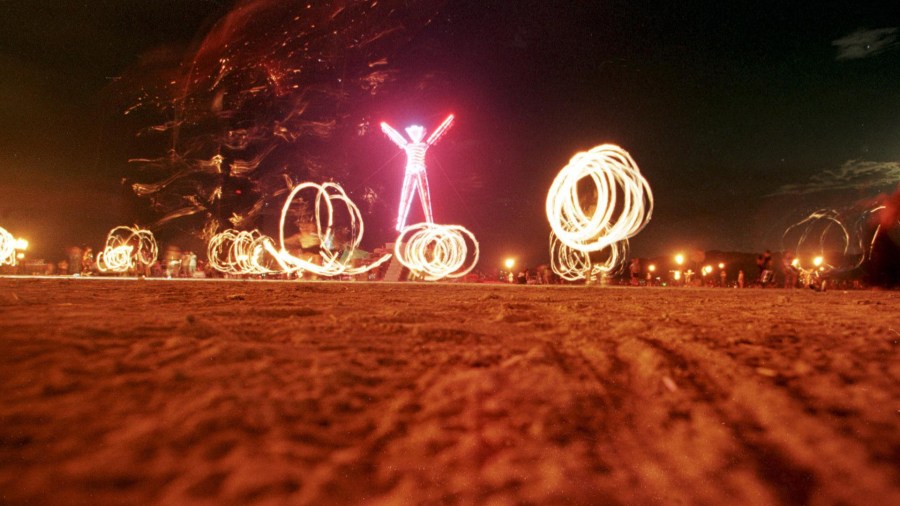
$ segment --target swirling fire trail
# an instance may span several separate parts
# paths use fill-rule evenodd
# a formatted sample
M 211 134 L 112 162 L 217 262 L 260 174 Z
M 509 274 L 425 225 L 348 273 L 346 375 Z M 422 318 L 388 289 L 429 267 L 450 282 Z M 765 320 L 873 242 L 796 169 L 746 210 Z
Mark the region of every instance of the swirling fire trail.
M 430 281 L 446 278 L 458 278 L 470 273 L 477 263 L 479 256 L 479 245 L 475 237 L 470 231 L 459 225 L 442 225 L 430 223 L 420 223 L 403 228 L 395 244 L 395 255 L 401 263 L 415 273 Z M 471 259 L 467 262 L 469 255 L 467 240 L 473 244 Z
M 557 274 L 566 279 L 582 279 L 592 274 L 615 271 L 624 259 L 628 240 L 641 231 L 650 220 L 653 209 L 653 195 L 648 183 L 629 154 L 620 147 L 605 143 L 588 151 L 576 154 L 560 172 L 551 185 L 546 202 L 546 212 L 551 228 L 551 266 Z M 584 207 L 579 182 L 588 177 L 596 189 L 596 200 Z M 607 260 L 600 265 L 593 266 L 589 254 L 610 248 Z
M 151 231 L 134 227 L 119 226 L 111 230 L 108 235 L 105 248 L 97 254 L 97 267 L 102 272 L 124 273 L 145 268 L 156 261 L 158 254 L 158 246 Z

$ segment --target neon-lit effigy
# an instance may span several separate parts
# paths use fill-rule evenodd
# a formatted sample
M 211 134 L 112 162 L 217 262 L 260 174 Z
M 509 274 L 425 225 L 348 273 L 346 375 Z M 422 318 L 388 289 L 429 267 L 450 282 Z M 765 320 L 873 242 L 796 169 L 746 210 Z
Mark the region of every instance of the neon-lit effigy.
M 16 239 L 7 231 L 0 226 L 0 266 L 5 265 L 16 265 Z
M 381 129 L 395 144 L 405 151 L 407 159 L 399 206 L 396 231 L 404 230 L 414 194 L 418 190 L 426 223 L 434 223 L 427 177 L 425 159 L 428 148 L 438 142 L 451 125 L 455 117 L 451 113 L 426 140 L 422 142 L 426 131 L 424 127 L 417 125 L 409 126 L 406 130 L 411 142 L 407 141 L 402 135 L 385 122 L 381 122 Z
M 220 272 L 235 275 L 261 275 L 276 272 L 273 268 L 273 261 L 264 259 L 268 249 L 274 249 L 274 241 L 269 237 L 256 230 L 250 231 L 240 231 L 229 229 L 215 235 L 209 240 L 207 254 L 210 266 Z
M 475 237 L 470 231 L 459 225 L 441 225 L 430 223 L 420 223 L 403 228 L 395 243 L 395 254 L 398 261 L 425 280 L 432 281 L 447 278 L 459 278 L 471 272 L 477 263 L 479 256 L 479 245 Z M 471 258 L 467 242 L 472 243 Z
M 546 202 L 546 213 L 552 230 L 550 241 L 551 266 L 558 275 L 569 280 L 583 279 L 599 274 L 611 274 L 621 267 L 627 253 L 627 240 L 641 231 L 650 220 L 653 208 L 653 196 L 648 183 L 629 154 L 617 145 L 603 144 L 588 151 L 576 154 L 555 178 L 550 188 Z M 596 189 L 596 200 L 585 210 L 582 204 L 582 194 L 579 190 L 579 182 L 588 177 Z M 589 254 L 608 249 L 607 258 L 600 263 L 592 262 Z
M 101 272 L 124 273 L 135 270 L 139 271 L 155 262 L 158 255 L 158 246 L 151 231 L 134 227 L 120 226 L 111 230 L 107 237 L 106 244 L 103 250 L 98 253 L 96 262 L 98 268 Z
M 363 237 L 364 227 L 361 212 L 338 184 L 327 182 L 320 185 L 309 182 L 296 185 L 288 196 L 282 209 L 279 233 L 279 249 L 276 248 L 272 240 L 260 242 L 279 265 L 282 272 L 291 273 L 308 271 L 321 276 L 356 275 L 375 268 L 390 259 L 391 255 L 387 254 L 366 266 L 352 267 L 351 260 Z M 316 231 L 320 244 L 318 255 L 322 264 L 293 255 L 287 248 L 285 238 L 285 224 L 291 205 L 300 192 L 306 190 L 315 190 L 314 199 L 305 199 L 306 202 L 315 202 L 314 211 Z M 346 207 L 349 217 L 350 238 L 344 247 L 336 250 L 332 248 L 335 242 L 334 217 L 334 202 L 342 204 Z

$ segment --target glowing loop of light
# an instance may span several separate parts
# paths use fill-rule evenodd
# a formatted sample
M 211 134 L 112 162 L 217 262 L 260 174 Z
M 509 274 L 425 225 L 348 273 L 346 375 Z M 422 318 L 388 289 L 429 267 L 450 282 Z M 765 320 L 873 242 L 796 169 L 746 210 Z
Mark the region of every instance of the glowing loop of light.
M 354 253 L 362 239 L 364 226 L 361 213 L 339 184 L 327 182 L 320 185 L 308 182 L 295 186 L 288 196 L 282 209 L 279 233 L 279 249 L 270 241 L 263 241 L 264 248 L 275 258 L 284 273 L 309 271 L 320 276 L 357 275 L 377 267 L 390 259 L 391 255 L 387 253 L 374 262 L 362 267 L 351 267 L 350 263 Z M 305 190 L 315 190 L 315 204 L 316 232 L 321 244 L 319 254 L 322 261 L 321 265 L 298 257 L 289 252 L 285 244 L 284 227 L 291 204 L 300 192 Z M 344 204 L 348 212 L 350 221 L 351 241 L 341 250 L 332 250 L 330 246 L 334 241 L 334 203 Z
M 459 225 L 442 225 L 430 223 L 420 223 L 403 228 L 395 244 L 395 255 L 402 264 L 425 279 L 431 281 L 447 278 L 458 278 L 470 273 L 477 263 L 479 256 L 479 245 L 474 235 L 470 231 Z M 471 259 L 467 262 L 469 254 L 467 240 L 473 244 Z
M 250 231 L 240 231 L 229 229 L 215 235 L 209 240 L 207 254 L 210 266 L 220 272 L 236 275 L 260 275 L 276 272 L 264 259 L 266 250 L 274 247 L 274 241 L 269 237 L 256 230 Z
M 819 209 L 802 220 L 786 228 L 782 236 L 782 249 L 795 251 L 796 257 L 796 266 L 802 274 L 809 270 L 809 265 L 822 272 L 847 271 L 860 267 L 866 258 L 870 258 L 875 242 L 882 230 L 881 223 L 877 226 L 870 241 L 866 240 L 867 233 L 866 228 L 871 216 L 886 209 L 884 205 L 864 210 L 848 210 L 844 212 L 834 209 Z M 828 254 L 836 254 L 843 260 L 855 256 L 855 262 L 839 262 L 841 265 L 833 265 L 826 260 L 820 265 L 815 265 L 813 259 L 818 258 L 828 259 Z
M 562 278 L 569 281 L 576 281 L 590 278 L 599 275 L 610 275 L 616 273 L 622 266 L 628 252 L 628 240 L 616 242 L 610 245 L 605 260 L 601 262 L 592 261 L 588 252 L 575 249 L 561 242 L 555 234 L 550 233 L 550 254 L 551 270 Z
M 629 154 L 620 147 L 605 143 L 588 151 L 576 154 L 556 177 L 550 188 L 546 202 L 546 213 L 553 232 L 562 243 L 576 250 L 587 252 L 599 251 L 619 241 L 630 238 L 642 230 L 650 220 L 653 208 L 653 196 L 648 183 Z M 597 190 L 597 200 L 590 215 L 586 213 L 580 202 L 578 184 L 583 178 L 590 178 Z M 617 196 L 621 191 L 621 201 Z
M 119 226 L 109 232 L 104 249 L 97 254 L 97 267 L 102 272 L 124 273 L 133 270 L 138 267 L 145 267 L 155 262 L 158 255 L 158 246 L 151 231 L 134 227 Z
M 16 265 L 16 253 L 15 248 L 16 240 L 10 233 L 1 227 L 0 228 L 0 266 L 5 265 Z

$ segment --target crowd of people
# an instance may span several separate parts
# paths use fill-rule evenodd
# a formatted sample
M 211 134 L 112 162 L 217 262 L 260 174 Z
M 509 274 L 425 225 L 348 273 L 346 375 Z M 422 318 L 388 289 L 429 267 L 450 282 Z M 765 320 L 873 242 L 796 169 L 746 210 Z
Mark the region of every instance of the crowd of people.
M 625 268 L 612 275 L 598 274 L 583 282 L 587 284 L 599 284 L 641 286 L 683 286 L 745 288 L 757 287 L 810 288 L 823 291 L 826 287 L 840 289 L 857 289 L 866 287 L 858 277 L 842 276 L 827 276 L 824 270 L 812 268 L 802 269 L 792 251 L 786 251 L 777 256 L 768 249 L 756 257 L 756 270 L 746 260 L 728 265 L 720 262 L 717 269 L 711 265 L 702 266 L 697 262 L 678 266 L 671 270 L 656 270 L 656 263 L 638 258 L 630 259 Z M 211 268 L 206 260 L 192 251 L 182 251 L 179 247 L 169 246 L 158 260 L 126 274 L 158 278 L 211 278 L 228 276 Z M 68 248 L 63 259 L 55 263 L 33 263 L 26 269 L 18 269 L 19 274 L 31 274 L 93 276 L 104 274 L 98 267 L 96 254 L 90 246 Z M 477 269 L 460 280 L 467 282 L 496 282 L 525 285 L 548 285 L 569 283 L 555 273 L 547 263 L 532 268 L 526 267 L 496 271 L 495 276 Z M 354 279 L 383 280 L 388 263 Z M 272 274 L 264 277 L 276 279 L 291 279 L 299 276 Z M 402 279 L 414 279 L 405 275 Z

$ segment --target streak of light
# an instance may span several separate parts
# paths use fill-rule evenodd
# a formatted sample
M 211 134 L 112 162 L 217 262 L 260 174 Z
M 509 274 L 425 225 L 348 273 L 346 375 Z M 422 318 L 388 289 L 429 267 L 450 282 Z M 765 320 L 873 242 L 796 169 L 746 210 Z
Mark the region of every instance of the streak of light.
M 353 255 L 362 240 L 364 228 L 361 212 L 347 195 L 341 186 L 335 183 L 327 182 L 320 185 L 308 181 L 294 187 L 286 199 L 281 213 L 279 235 L 279 246 L 277 250 L 273 241 L 262 241 L 262 245 L 274 258 L 284 273 L 310 272 L 320 276 L 356 275 L 373 269 L 390 259 L 391 255 L 386 254 L 368 265 L 357 267 L 351 267 Z M 287 250 L 284 229 L 291 205 L 300 192 L 305 190 L 315 190 L 315 196 L 312 200 L 304 198 L 305 202 L 315 201 L 315 212 L 316 234 L 319 239 L 320 247 L 317 258 L 321 263 L 298 257 Z M 335 243 L 334 218 L 334 203 L 345 205 L 350 221 L 350 239 L 342 249 L 332 249 Z
M 218 271 L 234 275 L 261 275 L 276 272 L 272 267 L 273 262 L 265 260 L 266 246 L 274 247 L 274 241 L 257 230 L 249 231 L 239 231 L 230 229 L 214 235 L 209 241 L 207 251 L 209 265 Z
M 603 262 L 593 262 L 589 252 L 576 249 L 562 243 L 556 235 L 551 232 L 550 237 L 550 260 L 552 270 L 563 279 L 570 281 L 575 281 L 594 278 L 598 275 L 611 275 L 616 273 L 622 266 L 628 252 L 628 241 L 624 240 L 609 245 L 607 255 Z
M 459 225 L 444 225 L 429 223 L 420 223 L 403 228 L 395 243 L 395 254 L 398 260 L 413 272 L 430 281 L 448 278 L 458 278 L 466 275 L 476 266 L 479 256 L 479 245 L 474 235 L 470 231 Z M 472 244 L 471 255 L 467 242 Z
M 599 274 L 609 275 L 619 269 L 626 256 L 629 239 L 641 231 L 650 220 L 653 208 L 653 198 L 650 186 L 629 154 L 619 146 L 604 144 L 585 152 L 577 153 L 555 178 L 548 193 L 545 209 L 551 227 L 550 248 L 551 266 L 556 273 L 566 280 L 584 279 Z M 596 198 L 586 213 L 578 183 L 587 178 L 596 186 Z M 591 260 L 590 254 L 608 249 L 605 262 L 596 263 Z
M 620 147 L 605 143 L 588 151 L 576 154 L 557 176 L 551 185 L 546 202 L 546 213 L 552 229 L 563 244 L 575 249 L 588 252 L 602 250 L 613 243 L 632 237 L 643 229 L 651 218 L 653 207 L 653 197 L 648 183 L 629 154 Z M 589 178 L 596 185 L 597 197 L 593 211 L 589 215 L 582 206 L 578 184 L 583 178 Z M 621 193 L 621 202 L 617 199 Z
M 125 273 L 130 271 L 143 269 L 156 261 L 158 254 L 158 246 L 151 231 L 135 227 L 119 226 L 109 232 L 104 249 L 97 254 L 97 267 L 102 272 Z
M 16 265 L 15 244 L 15 238 L 7 231 L 4 228 L 0 227 L 0 266 L 5 265 Z

